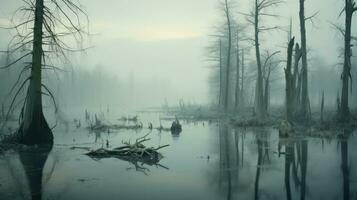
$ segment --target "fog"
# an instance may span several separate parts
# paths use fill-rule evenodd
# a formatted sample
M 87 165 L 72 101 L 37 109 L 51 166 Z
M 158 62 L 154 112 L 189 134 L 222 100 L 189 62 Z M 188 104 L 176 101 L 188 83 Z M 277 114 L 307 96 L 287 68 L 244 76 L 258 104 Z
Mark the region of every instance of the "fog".
M 70 56 L 70 66 L 64 67 L 71 73 L 76 73 L 80 71 L 94 72 L 99 71 L 117 78 L 118 84 L 127 87 L 131 84 L 130 94 L 124 93 L 117 94 L 117 96 L 134 95 L 134 103 L 141 107 L 154 106 L 160 106 L 166 99 L 171 104 L 175 104 L 181 99 L 199 104 L 208 104 L 212 102 L 208 81 L 212 72 L 212 64 L 207 57 L 207 49 L 217 26 L 224 22 L 218 0 L 169 0 L 155 0 L 151 1 L 141 0 L 108 0 L 104 1 L 83 0 L 81 2 L 89 17 L 89 28 L 90 36 L 84 40 L 83 47 L 90 47 L 84 52 Z M 336 65 L 341 61 L 341 53 L 343 39 L 338 31 L 333 28 L 332 23 L 343 23 L 343 17 L 338 17 L 339 13 L 343 6 L 343 2 L 336 0 L 323 0 L 319 1 L 306 1 L 306 17 L 318 12 L 313 22 L 307 21 L 307 37 L 309 53 L 310 72 L 317 67 L 313 65 L 316 59 L 322 60 L 325 69 L 338 75 L 342 69 Z M 291 16 L 293 24 L 293 34 L 299 39 L 298 1 L 288 1 L 272 10 L 280 17 L 263 19 L 262 23 L 281 27 L 287 30 Z M 285 49 L 287 41 L 284 31 L 274 30 L 263 34 L 261 44 L 266 49 L 276 49 L 282 51 L 281 59 L 285 59 Z M 1 0 L 0 19 L 0 25 L 6 25 L 21 1 L 7 0 Z M 240 20 L 242 24 L 246 24 L 243 13 L 248 13 L 252 8 L 252 2 L 247 0 L 234 1 L 235 14 Z M 11 35 L 10 31 L 0 30 L 0 44 L 3 48 L 8 42 Z M 250 51 L 247 59 L 254 59 L 254 51 Z M 333 82 L 332 86 L 340 85 L 340 82 Z M 355 33 L 357 27 L 353 26 Z
M 357 83 L 355 79 L 357 75 L 357 0 L 123 0 L 0 0 L 0 199 L 8 200 L 33 199 L 109 199 L 189 199 L 227 200 L 234 199 L 344 199 L 356 199 L 357 174 L 353 164 L 357 158 Z

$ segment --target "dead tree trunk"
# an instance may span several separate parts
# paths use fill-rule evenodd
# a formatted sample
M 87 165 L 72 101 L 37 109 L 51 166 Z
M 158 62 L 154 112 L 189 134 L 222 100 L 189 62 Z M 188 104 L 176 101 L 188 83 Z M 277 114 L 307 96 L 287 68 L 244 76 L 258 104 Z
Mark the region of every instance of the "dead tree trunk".
M 299 13 L 300 25 L 301 38 L 302 64 L 302 73 L 301 102 L 300 113 L 300 117 L 302 121 L 308 121 L 310 118 L 309 112 L 309 107 L 308 86 L 308 71 L 307 54 L 306 39 L 306 35 L 305 20 L 306 22 L 305 15 L 305 11 L 304 4 L 305 0 L 299 0 L 300 4 L 300 9 Z
M 240 62 L 239 45 L 239 41 L 238 34 L 237 32 L 237 37 L 236 58 L 236 78 L 235 95 L 235 109 L 237 110 L 239 108 L 240 100 Z
M 221 108 L 223 101 L 223 73 L 222 56 L 222 43 L 220 38 L 219 43 L 219 66 L 220 74 L 219 79 L 220 77 L 219 92 L 220 92 L 219 95 L 219 105 Z
M 242 60 L 241 75 L 241 83 L 240 98 L 241 107 L 244 107 L 245 100 L 244 97 L 244 92 L 245 90 L 244 85 L 245 87 L 244 82 L 244 78 L 245 80 L 244 73 L 244 69 L 245 71 L 244 66 L 245 68 L 244 64 L 245 66 L 244 53 L 244 49 L 242 49 Z
M 5 119 L 5 110 L 4 103 L 2 103 L 2 108 L 1 115 L 2 119 Z
M 324 90 L 322 93 L 322 96 L 320 108 L 320 121 L 323 122 L 324 120 L 324 116 L 323 118 L 324 114 Z
M 351 79 L 352 82 L 351 69 L 351 58 L 352 54 L 351 47 L 351 30 L 353 13 L 357 11 L 357 8 L 355 4 L 354 0 L 345 0 L 345 23 L 344 44 L 344 63 L 342 75 L 342 84 L 341 103 L 339 117 L 340 122 L 345 122 L 349 121 L 350 117 L 349 102 L 349 80 Z
M 296 116 L 298 108 L 299 108 L 300 102 L 301 81 L 301 79 L 299 75 L 299 63 L 302 56 L 302 52 L 298 43 L 296 43 L 295 48 L 294 62 L 293 77 L 294 90 L 292 99 L 293 103 L 293 115 Z
M 225 0 L 225 13 L 227 22 L 228 34 L 228 43 L 226 67 L 226 75 L 225 94 L 225 101 L 224 105 L 225 111 L 228 111 L 229 97 L 230 97 L 229 93 L 229 89 L 230 77 L 229 79 L 230 72 L 231 54 L 232 39 L 231 28 L 231 24 L 230 11 L 227 0 Z
M 20 61 L 24 61 L 30 55 L 32 60 L 24 66 L 19 75 L 19 81 L 23 74 L 27 74 L 28 69 L 30 72 L 24 81 L 15 83 L 13 88 L 18 88 L 13 98 L 8 110 L 7 115 L 14 110 L 14 103 L 20 93 L 27 87 L 26 95 L 21 109 L 20 120 L 20 126 L 16 135 L 10 139 L 13 142 L 18 142 L 29 145 L 42 144 L 53 144 L 53 134 L 44 116 L 42 104 L 42 94 L 48 95 L 52 100 L 57 112 L 57 107 L 53 93 L 42 83 L 42 70 L 49 69 L 56 71 L 59 67 L 52 65 L 47 65 L 45 58 L 52 59 L 47 54 L 54 53 L 56 58 L 61 57 L 66 57 L 66 52 L 80 51 L 85 49 L 73 49 L 66 41 L 63 37 L 72 35 L 79 44 L 83 38 L 83 34 L 87 32 L 82 30 L 81 19 L 82 14 L 87 18 L 86 14 L 79 3 L 78 4 L 70 0 L 53 0 L 49 1 L 39 0 L 35 0 L 31 2 L 25 1 L 25 5 L 17 11 L 24 12 L 24 16 L 29 16 L 27 20 L 8 29 L 16 29 L 16 34 L 11 40 L 9 44 L 9 51 L 13 54 L 19 53 L 23 55 L 0 69 L 5 69 L 13 66 Z M 32 43 L 31 49 L 23 48 Z M 74 15 L 76 20 L 71 20 L 70 16 Z M 28 28 L 30 23 L 33 23 L 33 28 Z M 60 32 L 55 30 L 61 30 Z
M 263 97 L 264 99 L 263 88 L 263 82 L 262 69 L 260 53 L 259 34 L 259 7 L 258 0 L 255 0 L 255 4 L 254 23 L 254 33 L 255 51 L 256 55 L 257 69 L 256 94 L 257 95 L 256 100 L 256 110 L 258 117 L 258 118 L 262 119 L 266 116 L 266 112 Z
M 298 66 L 302 55 L 302 52 L 299 46 L 300 45 L 296 43 L 295 48 L 294 60 L 294 64 L 292 67 L 293 53 L 293 48 L 295 43 L 295 39 L 296 38 L 292 37 L 288 44 L 287 59 L 287 67 L 283 70 L 285 71 L 286 89 L 286 97 L 285 101 L 286 105 L 286 116 L 288 121 L 293 121 L 295 118 L 297 113 L 297 109 L 299 105 L 299 102 L 301 83 Z
M 285 71 L 286 92 L 286 97 L 285 101 L 286 105 L 286 117 L 288 121 L 291 121 L 293 117 L 294 103 L 293 105 L 294 91 L 295 90 L 294 79 L 292 72 L 291 74 L 292 58 L 293 51 L 294 41 L 296 39 L 292 38 L 289 43 L 287 53 L 287 65 L 284 71 Z
M 43 53 L 42 44 L 43 35 L 44 9 L 44 0 L 36 0 L 35 15 L 33 40 L 32 61 L 30 81 L 26 97 L 26 104 L 24 108 L 23 115 L 23 120 L 19 130 L 20 136 L 20 141 L 25 144 L 33 145 L 34 144 L 53 144 L 53 136 L 52 132 L 47 123 L 43 113 L 42 106 L 42 57 Z
M 264 108 L 267 113 L 268 111 L 268 110 L 270 99 L 270 79 L 271 69 L 269 65 L 268 73 L 265 79 L 265 82 L 264 87 L 265 85 L 264 94 Z

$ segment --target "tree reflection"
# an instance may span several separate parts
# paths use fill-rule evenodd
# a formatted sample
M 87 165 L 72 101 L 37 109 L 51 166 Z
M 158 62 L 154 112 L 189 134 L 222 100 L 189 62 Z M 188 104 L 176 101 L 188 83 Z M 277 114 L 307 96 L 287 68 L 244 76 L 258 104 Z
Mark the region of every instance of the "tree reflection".
M 349 132 L 345 131 L 344 130 L 344 134 L 340 137 L 341 147 L 341 167 L 343 178 L 343 199 L 345 200 L 349 200 L 350 198 L 350 187 L 349 178 L 348 159 L 348 138 Z
M 285 146 L 285 176 L 284 176 L 286 191 L 287 199 L 290 200 L 291 200 L 292 197 L 291 196 L 290 178 L 290 171 L 291 165 L 294 161 L 294 143 L 290 141 L 291 142 L 287 142 L 287 143 Z
M 300 200 L 304 200 L 306 195 L 306 177 L 308 154 L 308 145 L 307 140 L 296 141 L 291 139 L 280 139 L 279 144 L 279 156 L 284 153 L 285 157 L 285 168 L 284 179 L 286 191 L 286 195 L 288 200 L 292 199 L 291 187 L 290 182 L 291 174 L 294 181 L 294 184 L 296 188 L 300 187 Z M 281 152 L 282 146 L 285 146 L 285 152 Z M 298 175 L 298 171 L 300 171 L 301 178 Z M 296 146 L 296 152 L 294 151 Z
M 262 130 L 258 132 L 257 131 L 256 140 L 258 151 L 257 164 L 255 180 L 254 189 L 254 198 L 257 200 L 259 199 L 259 182 L 261 173 L 261 169 L 266 163 L 270 163 L 269 148 L 270 150 L 268 139 L 268 133 L 264 130 Z M 264 151 L 264 156 L 263 153 L 263 149 Z
M 234 133 L 228 126 L 220 124 L 219 127 L 219 137 L 220 157 L 219 164 L 220 170 L 219 177 L 219 186 L 225 196 L 227 200 L 235 198 L 233 197 L 234 191 L 238 190 L 239 171 L 240 159 L 239 140 L 240 134 L 238 130 L 234 130 Z
M 305 199 L 306 191 L 306 177 L 307 165 L 308 149 L 308 145 L 307 140 L 302 140 L 301 143 L 301 182 L 300 195 L 300 199 L 303 200 Z
M 262 162 L 262 155 L 263 149 L 261 148 L 263 148 L 262 144 L 263 144 L 261 140 L 258 137 L 257 139 L 258 151 L 258 155 L 257 166 L 255 179 L 254 194 L 255 200 L 258 200 L 259 198 L 259 184 L 260 174 Z
M 48 146 L 34 147 L 28 147 L 25 149 L 20 149 L 19 154 L 20 160 L 24 168 L 27 178 L 31 195 L 31 199 L 34 200 L 41 200 L 42 198 L 42 179 L 43 169 L 49 154 L 52 148 L 52 145 Z

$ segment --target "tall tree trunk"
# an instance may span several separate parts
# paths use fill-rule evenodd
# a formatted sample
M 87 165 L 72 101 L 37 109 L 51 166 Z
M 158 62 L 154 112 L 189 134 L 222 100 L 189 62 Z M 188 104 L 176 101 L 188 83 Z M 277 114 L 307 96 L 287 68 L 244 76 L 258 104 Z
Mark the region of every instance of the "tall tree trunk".
M 42 106 L 42 66 L 42 57 L 43 53 L 42 44 L 43 34 L 43 30 L 44 0 L 36 0 L 35 14 L 33 43 L 32 60 L 31 74 L 30 83 L 28 88 L 26 100 L 26 104 L 24 110 L 24 114 L 23 121 L 21 125 L 19 130 L 21 143 L 32 145 L 35 144 L 53 144 L 53 137 L 52 132 L 47 123 L 43 113 Z
M 265 85 L 264 94 L 264 107 L 265 111 L 268 111 L 269 102 L 270 100 L 269 101 L 270 97 L 270 91 L 269 91 L 270 89 L 269 80 L 270 82 L 269 78 L 270 80 L 269 76 L 268 76 L 265 81 L 264 87 Z
M 254 18 L 255 42 L 256 59 L 257 63 L 257 69 L 256 94 L 257 95 L 256 100 L 256 111 L 259 119 L 265 118 L 266 114 L 263 97 L 263 82 L 262 69 L 260 53 L 259 34 L 259 15 L 258 0 L 255 0 L 255 16 Z
M 324 118 L 324 95 L 325 97 L 324 92 L 323 90 L 322 95 L 322 96 L 320 108 L 320 118 L 321 124 L 323 122 Z
M 286 117 L 288 121 L 291 121 L 293 116 L 293 106 L 294 108 L 293 100 L 294 86 L 295 88 L 293 77 L 291 73 L 292 59 L 293 50 L 294 42 L 294 38 L 292 38 L 289 43 L 288 47 L 287 56 L 287 65 L 285 69 L 285 76 L 286 96 L 285 100 L 286 106 Z
M 241 103 L 241 107 L 242 107 L 246 106 L 243 104 L 245 104 L 244 93 L 245 90 L 244 85 L 244 69 L 245 71 L 244 66 L 245 68 L 244 64 L 245 65 L 244 61 L 245 63 L 244 56 L 244 49 L 242 49 L 242 60 L 241 75 L 241 88 L 240 93 L 241 97 L 240 98 L 241 102 L 239 103 Z
M 231 24 L 230 13 L 228 4 L 227 0 L 225 0 L 225 10 L 227 22 L 228 32 L 228 47 L 227 54 L 226 73 L 226 83 L 225 88 L 225 102 L 224 107 L 225 105 L 225 111 L 228 111 L 229 97 L 230 97 L 229 93 L 230 77 L 229 79 L 230 72 L 231 54 L 232 37 L 231 30 Z
M 351 58 L 352 54 L 351 49 L 351 34 L 352 18 L 353 14 L 356 10 L 355 4 L 353 0 L 345 0 L 345 25 L 344 46 L 344 65 L 342 75 L 342 83 L 341 104 L 340 109 L 339 118 L 341 122 L 345 122 L 349 121 L 350 117 L 349 104 L 349 81 L 350 77 L 352 80 L 351 73 Z
M 293 83 L 292 83 L 294 88 L 293 88 L 294 90 L 292 98 L 293 107 L 292 114 L 296 115 L 296 111 L 298 110 L 300 102 L 301 81 L 299 74 L 299 62 L 302 56 L 302 52 L 298 43 L 295 46 L 294 64 L 293 75 Z
M 300 17 L 300 25 L 302 52 L 302 84 L 301 103 L 300 114 L 301 120 L 306 121 L 310 120 L 309 111 L 308 113 L 309 108 L 308 85 L 308 70 L 307 55 L 306 38 L 305 17 L 305 11 L 304 4 L 305 0 L 299 0 L 300 4 L 299 19 Z
M 239 45 L 239 41 L 237 36 L 237 47 L 236 60 L 237 58 L 236 63 L 236 79 L 235 96 L 235 109 L 237 110 L 239 108 L 240 100 L 240 62 Z
M 220 75 L 219 79 L 220 77 L 219 92 L 220 92 L 219 97 L 219 105 L 221 108 L 223 101 L 223 73 L 222 56 L 222 43 L 220 38 L 219 43 L 219 65 Z

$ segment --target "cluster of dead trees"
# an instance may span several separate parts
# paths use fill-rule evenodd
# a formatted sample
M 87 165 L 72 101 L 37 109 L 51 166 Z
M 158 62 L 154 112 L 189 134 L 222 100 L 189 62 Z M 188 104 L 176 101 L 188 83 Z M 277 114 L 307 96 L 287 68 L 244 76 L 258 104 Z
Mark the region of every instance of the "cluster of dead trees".
M 308 87 L 307 80 L 307 63 L 306 40 L 306 34 L 305 21 L 311 17 L 306 18 L 304 14 L 304 0 L 300 0 L 300 10 L 299 14 L 300 18 L 301 42 L 302 46 L 301 49 L 292 37 L 290 40 L 287 52 L 287 65 L 285 69 L 286 89 L 286 116 L 289 121 L 297 120 L 295 119 L 298 118 L 307 120 L 311 117 L 309 101 L 307 94 Z M 344 58 L 343 69 L 341 77 L 342 81 L 342 92 L 341 97 L 337 97 L 337 118 L 339 122 L 350 122 L 351 116 L 349 106 L 349 93 L 350 81 L 352 84 L 351 65 L 352 48 L 351 39 L 351 29 L 353 13 L 357 11 L 356 3 L 352 0 L 346 0 L 345 5 L 340 14 L 341 15 L 345 12 L 345 29 L 339 28 L 344 37 Z M 324 99 L 324 95 L 323 93 L 321 103 L 321 113 L 320 120 L 323 121 Z M 299 73 L 298 64 L 300 59 L 302 59 L 302 64 L 301 73 Z M 292 61 L 293 51 L 294 53 L 294 63 L 292 69 Z M 295 44 L 295 52 L 293 50 Z M 296 110 L 296 108 L 300 108 L 300 110 Z
M 253 10 L 248 14 L 243 13 L 249 25 L 253 26 L 254 37 L 247 36 L 245 29 L 249 26 L 240 24 L 238 19 L 234 16 L 235 10 L 235 6 L 233 0 L 224 0 L 221 5 L 224 16 L 224 23 L 223 27 L 219 27 L 218 33 L 215 37 L 218 45 L 213 45 L 210 49 L 210 54 L 213 59 L 218 62 L 219 73 L 218 90 L 219 90 L 218 101 L 219 107 L 223 108 L 227 113 L 230 110 L 238 111 L 245 107 L 249 100 L 248 95 L 248 87 L 255 81 L 253 96 L 254 112 L 260 120 L 267 116 L 270 100 L 270 84 L 273 71 L 277 69 L 281 62 L 276 58 L 280 51 L 273 51 L 266 50 L 263 54 L 261 48 L 260 34 L 263 32 L 280 28 L 276 26 L 268 27 L 261 25 L 260 20 L 262 16 L 268 16 L 266 10 L 281 3 L 279 0 L 255 0 Z M 256 71 L 250 69 L 246 70 L 246 57 L 252 47 L 255 51 Z
M 285 82 L 285 96 L 286 118 L 290 121 L 297 121 L 305 123 L 311 121 L 311 109 L 309 95 L 309 74 L 307 45 L 308 46 L 306 26 L 306 22 L 314 19 L 318 12 L 310 16 L 305 16 L 305 0 L 297 0 L 299 3 L 299 27 L 300 31 L 299 35 L 300 41 L 296 42 L 293 36 L 292 29 L 292 24 L 290 24 L 289 37 L 286 60 L 279 58 L 280 51 L 274 51 L 266 50 L 265 55 L 262 51 L 264 43 L 261 39 L 261 34 L 267 31 L 278 30 L 284 30 L 280 26 L 272 24 L 264 24 L 263 18 L 279 17 L 274 13 L 273 8 L 285 2 L 281 0 L 255 0 L 252 9 L 249 13 L 239 13 L 245 17 L 245 25 L 240 25 L 241 19 L 235 15 L 238 2 L 231 0 L 221 0 L 221 6 L 223 24 L 214 36 L 215 40 L 210 49 L 210 54 L 218 69 L 217 75 L 214 81 L 218 87 L 218 105 L 226 112 L 230 111 L 239 112 L 239 108 L 246 107 L 247 102 L 254 106 L 254 113 L 259 120 L 263 120 L 268 117 L 271 91 L 271 85 L 273 73 L 276 68 L 284 68 Z M 342 81 L 342 92 L 338 99 L 338 110 L 337 119 L 341 122 L 348 122 L 351 118 L 349 107 L 349 94 L 352 82 L 351 67 L 352 46 L 351 41 L 354 37 L 351 34 L 351 30 L 353 14 L 357 11 L 356 1 L 352 0 L 346 0 L 344 7 L 340 14 L 345 14 L 345 28 L 341 28 L 337 27 L 344 37 L 344 63 L 341 77 Z M 245 68 L 246 64 L 245 57 L 249 56 L 249 50 L 254 48 L 254 64 Z M 253 85 L 252 100 L 253 101 L 249 102 L 249 85 Z M 244 29 L 251 26 L 253 32 L 250 37 Z M 321 100 L 321 113 L 324 111 L 324 94 Z M 249 70 L 254 72 L 249 75 Z M 256 67 L 253 71 L 251 66 Z M 320 118 L 323 120 L 323 113 Z

